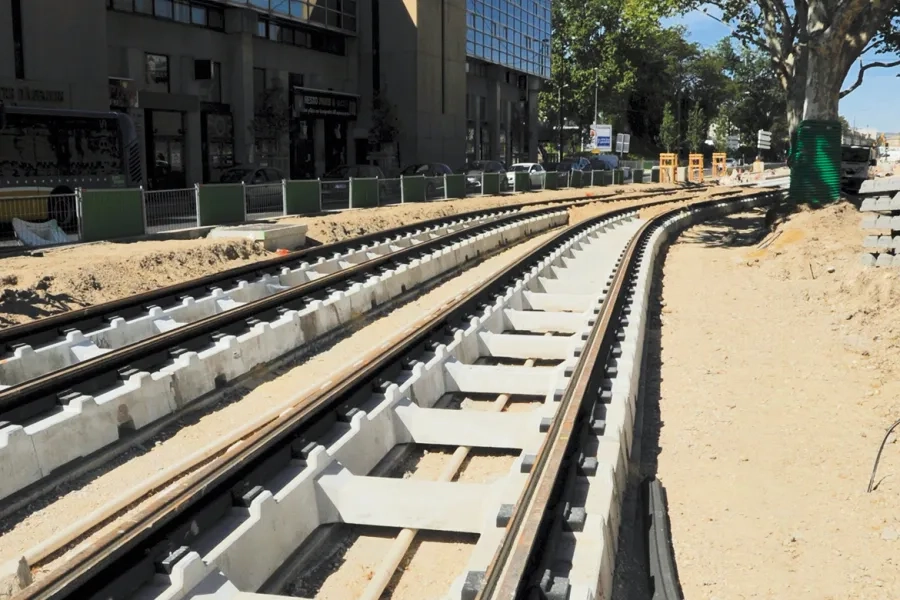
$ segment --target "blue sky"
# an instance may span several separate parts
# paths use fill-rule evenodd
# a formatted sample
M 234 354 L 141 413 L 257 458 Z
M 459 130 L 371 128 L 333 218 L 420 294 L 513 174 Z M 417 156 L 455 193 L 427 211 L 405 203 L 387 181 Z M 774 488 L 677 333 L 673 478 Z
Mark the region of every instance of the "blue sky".
M 840 112 L 851 124 L 860 127 L 872 127 L 881 131 L 900 132 L 900 111 L 887 110 L 892 98 L 900 97 L 900 79 L 896 75 L 900 73 L 900 69 L 871 69 L 866 72 L 863 84 L 840 102 Z M 680 24 L 687 28 L 689 40 L 704 46 L 712 45 L 731 33 L 727 26 L 698 10 L 686 14 L 680 17 L 662 20 L 665 25 Z M 845 87 L 855 82 L 858 71 L 858 63 L 849 71 Z M 864 62 L 879 60 L 887 62 L 898 59 L 892 55 L 884 55 L 877 58 L 866 56 Z M 722 14 L 711 7 L 709 13 L 718 16 Z

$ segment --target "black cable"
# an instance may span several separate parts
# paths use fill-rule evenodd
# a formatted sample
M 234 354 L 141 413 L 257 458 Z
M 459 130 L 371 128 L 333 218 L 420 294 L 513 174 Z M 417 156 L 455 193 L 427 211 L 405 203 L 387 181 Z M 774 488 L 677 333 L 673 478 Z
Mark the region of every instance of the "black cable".
M 873 491 L 874 480 L 883 449 L 889 436 L 898 425 L 900 425 L 900 419 L 897 419 L 888 429 L 882 441 L 875 459 L 867 490 L 867 494 Z

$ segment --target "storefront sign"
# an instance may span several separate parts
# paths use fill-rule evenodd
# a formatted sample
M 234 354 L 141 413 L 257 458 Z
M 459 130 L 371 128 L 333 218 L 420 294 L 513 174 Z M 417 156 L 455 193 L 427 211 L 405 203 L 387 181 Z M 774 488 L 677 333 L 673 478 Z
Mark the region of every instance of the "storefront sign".
M 0 100 L 10 105 L 22 105 L 31 106 L 40 105 L 57 107 L 66 105 L 68 101 L 67 92 L 65 88 L 50 86 L 33 82 L 17 82 L 0 82 Z
M 294 106 L 296 115 L 319 116 L 340 116 L 355 119 L 358 113 L 358 100 L 356 96 L 319 91 L 300 88 L 294 88 Z

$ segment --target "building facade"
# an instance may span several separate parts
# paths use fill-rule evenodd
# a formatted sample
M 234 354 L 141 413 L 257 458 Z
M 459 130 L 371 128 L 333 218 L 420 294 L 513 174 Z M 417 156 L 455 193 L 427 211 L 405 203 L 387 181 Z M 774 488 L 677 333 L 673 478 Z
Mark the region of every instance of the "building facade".
M 142 140 L 147 187 L 179 187 L 198 182 L 215 182 L 228 166 L 265 163 L 293 178 L 319 176 L 339 165 L 394 158 L 397 164 L 436 160 L 457 167 L 466 159 L 532 157 L 536 154 L 537 92 L 540 81 L 549 75 L 549 57 L 536 39 L 549 40 L 549 0 L 78 0 L 0 0 L 0 71 L 0 100 L 15 105 L 126 112 L 133 117 Z

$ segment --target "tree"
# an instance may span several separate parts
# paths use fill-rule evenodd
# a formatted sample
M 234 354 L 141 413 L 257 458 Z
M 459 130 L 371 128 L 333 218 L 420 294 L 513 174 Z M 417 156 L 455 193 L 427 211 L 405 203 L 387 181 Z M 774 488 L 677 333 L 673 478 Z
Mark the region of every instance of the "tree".
M 714 145 L 716 151 L 722 153 L 727 152 L 728 148 L 728 137 L 732 134 L 733 128 L 731 119 L 724 108 L 723 108 L 716 117 L 711 124 L 712 134 L 712 138 Z
M 841 132 L 845 135 L 851 133 L 851 127 L 849 123 L 845 117 L 841 115 L 841 116 L 837 117 L 841 124 Z
M 745 43 L 755 46 L 767 54 L 777 72 L 786 100 L 786 116 L 788 131 L 793 133 L 801 119 L 837 120 L 842 84 L 852 64 L 867 52 L 884 53 L 896 48 L 899 37 L 892 24 L 900 15 L 899 0 L 763 0 L 753 3 L 742 0 L 691 1 L 686 8 L 712 4 L 723 11 L 723 20 L 733 25 L 734 36 Z
M 280 139 L 283 133 L 287 131 L 290 124 L 290 114 L 287 93 L 279 77 L 273 77 L 270 86 L 262 92 L 261 96 L 257 101 L 254 116 L 248 127 L 253 137 L 257 139 L 272 139 L 276 149 L 280 146 Z
M 695 104 L 689 113 L 687 133 L 686 139 L 690 153 L 699 153 L 705 140 L 705 133 L 706 129 L 704 125 L 704 117 L 701 108 L 699 104 Z
M 676 150 L 679 144 L 679 140 L 678 125 L 675 120 L 672 110 L 671 104 L 667 103 L 664 107 L 662 121 L 660 128 L 660 143 L 667 153 L 671 153 Z

